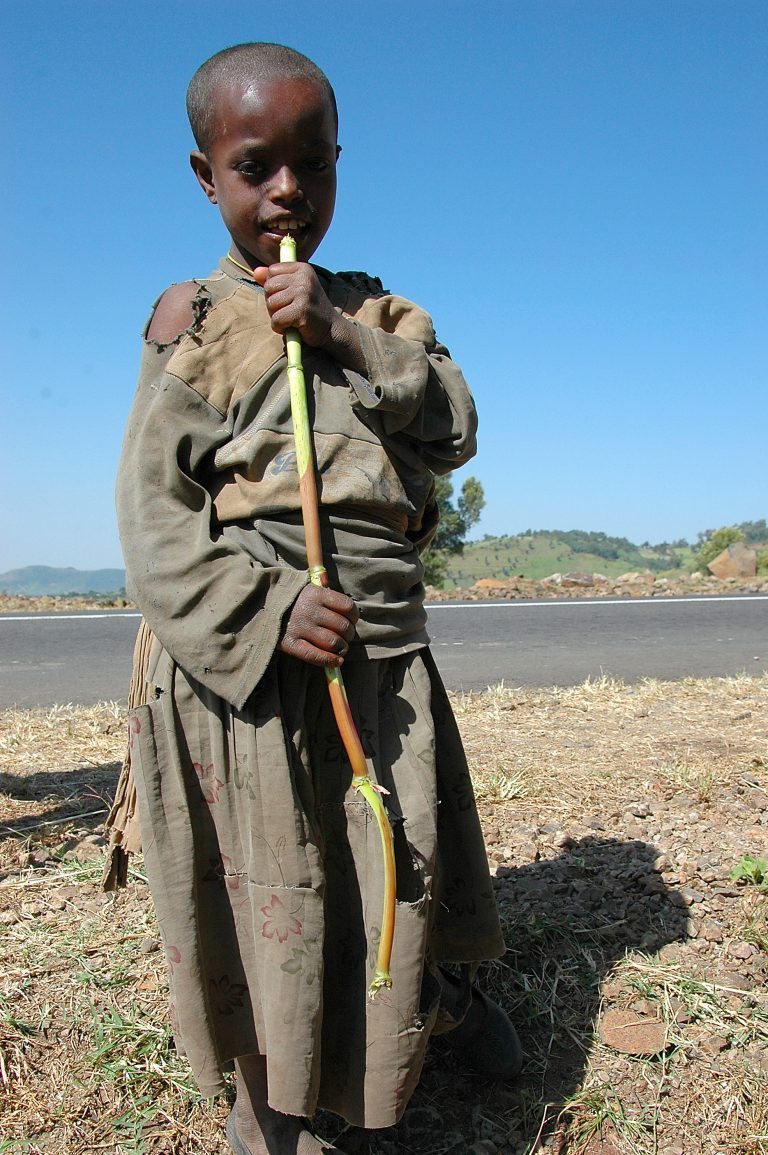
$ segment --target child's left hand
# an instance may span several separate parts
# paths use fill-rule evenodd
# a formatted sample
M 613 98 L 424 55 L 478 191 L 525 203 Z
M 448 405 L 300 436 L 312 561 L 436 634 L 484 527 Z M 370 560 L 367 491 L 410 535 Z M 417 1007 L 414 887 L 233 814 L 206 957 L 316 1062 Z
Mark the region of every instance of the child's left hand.
M 325 292 L 314 269 L 306 263 L 279 263 L 268 267 L 260 266 L 253 270 L 254 279 L 264 288 L 267 307 L 274 332 L 282 334 L 291 328 L 296 329 L 304 342 L 309 346 L 326 350 L 344 366 L 357 372 L 365 372 L 365 363 L 355 325 L 335 309 Z
M 304 586 L 287 616 L 279 646 L 282 652 L 316 666 L 340 667 L 355 633 L 355 626 L 359 618 L 359 613 L 353 600 L 346 595 L 329 587 L 308 584 Z

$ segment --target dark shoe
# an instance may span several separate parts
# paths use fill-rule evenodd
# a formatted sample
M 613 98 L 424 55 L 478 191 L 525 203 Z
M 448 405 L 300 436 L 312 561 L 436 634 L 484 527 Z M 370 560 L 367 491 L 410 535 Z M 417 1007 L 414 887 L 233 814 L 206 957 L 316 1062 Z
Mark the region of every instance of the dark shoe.
M 335 1140 L 337 1149 L 345 1155 L 368 1155 L 370 1148 L 370 1132 L 348 1124 Z
M 475 986 L 471 986 L 469 1006 L 457 1026 L 439 1037 L 441 1042 L 476 1072 L 495 1079 L 513 1079 L 519 1074 L 523 1063 L 523 1052 L 517 1032 L 503 1009 Z M 440 968 L 440 981 L 447 996 L 446 1003 L 450 1014 L 452 997 L 462 1002 L 463 981 Z

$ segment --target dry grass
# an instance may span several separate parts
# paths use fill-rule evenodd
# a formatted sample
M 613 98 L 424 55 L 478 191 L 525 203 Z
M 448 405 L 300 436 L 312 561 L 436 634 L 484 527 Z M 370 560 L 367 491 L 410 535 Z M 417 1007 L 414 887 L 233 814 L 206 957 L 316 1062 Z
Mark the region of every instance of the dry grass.
M 745 855 L 768 856 L 768 677 L 628 685 L 605 679 L 571 689 L 525 691 L 501 687 L 454 701 L 475 779 L 510 952 L 486 971 L 482 982 L 514 1015 L 527 1051 L 526 1071 L 518 1084 L 507 1087 L 467 1076 L 441 1056 L 432 1057 L 411 1111 L 396 1131 L 376 1137 L 373 1147 L 384 1155 L 489 1152 L 517 1155 L 541 1149 L 587 1155 L 757 1155 L 768 1150 L 768 1028 L 766 895 L 761 885 L 734 887 L 727 874 Z M 5 712 L 0 720 L 0 1151 L 31 1155 L 225 1153 L 226 1102 L 201 1102 L 172 1046 L 165 1019 L 164 971 L 148 894 L 137 859 L 130 888 L 115 899 L 101 895 L 99 829 L 123 752 L 122 718 L 114 703 L 97 707 Z M 667 1044 L 655 1055 L 624 1053 L 602 1041 L 600 1025 L 609 1010 L 628 1008 L 644 1022 L 663 1022 Z M 730 953 L 747 943 L 755 953 L 742 960 Z
M 740 677 L 670 683 L 648 678 L 633 687 L 606 677 L 571 688 L 544 690 L 511 689 L 501 686 L 455 699 L 454 706 L 480 791 L 494 774 L 505 774 L 521 780 L 529 801 L 517 813 L 538 811 L 545 800 L 549 814 L 580 806 L 585 816 L 592 805 L 626 801 L 658 777 L 695 794 L 712 788 L 712 774 L 729 777 L 742 770 L 744 754 L 758 750 L 768 759 L 765 712 L 767 678 Z

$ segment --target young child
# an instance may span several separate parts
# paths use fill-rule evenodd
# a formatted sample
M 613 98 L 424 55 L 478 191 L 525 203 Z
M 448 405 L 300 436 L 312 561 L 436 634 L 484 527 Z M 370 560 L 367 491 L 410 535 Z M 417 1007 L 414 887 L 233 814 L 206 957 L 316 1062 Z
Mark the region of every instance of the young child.
M 475 411 L 462 375 L 436 340 L 429 316 L 364 274 L 332 274 L 308 263 L 332 221 L 336 191 L 337 115 L 333 90 L 322 72 L 298 52 L 273 44 L 245 44 L 220 52 L 201 67 L 190 84 L 187 106 L 197 145 L 190 162 L 204 194 L 218 208 L 230 237 L 229 252 L 211 276 L 172 286 L 158 299 L 147 328 L 140 382 L 129 421 L 118 482 L 118 514 L 130 586 L 151 634 L 144 634 L 144 702 L 130 715 L 131 750 L 146 867 L 167 954 L 174 1029 L 204 1095 L 221 1092 L 226 1070 L 237 1070 L 237 1100 L 226 1131 L 236 1153 L 311 1153 L 329 1149 L 311 1134 L 304 1118 L 321 1106 L 366 1129 L 386 1127 L 399 1120 L 419 1075 L 429 1035 L 465 1019 L 454 1033 L 482 1069 L 508 1076 L 520 1065 L 514 1032 L 499 1008 L 474 988 L 438 968 L 438 962 L 472 964 L 501 955 L 503 948 L 469 774 L 447 698 L 429 652 L 419 553 L 436 530 L 433 476 L 464 464 L 475 452 Z M 399 880 L 391 988 L 367 999 L 382 909 L 383 874 L 378 829 L 350 783 L 350 769 L 332 718 L 323 667 L 343 664 L 347 692 L 373 777 L 388 790 Z M 314 431 L 329 589 L 308 582 L 282 334 L 291 326 L 301 333 Z M 287 232 L 297 240 L 297 263 L 279 264 L 279 243 Z

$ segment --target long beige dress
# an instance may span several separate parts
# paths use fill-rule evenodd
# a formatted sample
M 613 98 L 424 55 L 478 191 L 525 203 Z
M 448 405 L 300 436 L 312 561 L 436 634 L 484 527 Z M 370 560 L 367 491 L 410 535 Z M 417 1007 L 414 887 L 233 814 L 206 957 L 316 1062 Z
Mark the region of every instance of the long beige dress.
M 350 772 L 330 710 L 324 673 L 275 652 L 283 617 L 306 581 L 282 356 L 256 286 L 221 273 L 200 283 L 198 318 L 189 332 L 165 350 L 147 344 L 144 369 L 126 437 L 117 502 L 131 588 L 153 634 L 143 633 L 144 695 L 130 717 L 131 756 L 145 861 L 168 960 L 174 1030 L 204 1095 L 218 1093 L 235 1056 L 259 1052 L 267 1057 L 270 1104 L 284 1113 L 310 1115 L 321 1105 L 359 1126 L 386 1127 L 398 1120 L 418 1079 L 426 1044 L 439 1015 L 438 961 L 473 962 L 499 956 L 503 947 L 467 765 L 449 703 L 428 650 L 418 550 L 435 529 L 430 471 L 460 465 L 474 451 L 474 409 L 463 378 L 436 341 L 426 314 L 396 297 L 330 277 L 327 291 L 359 323 L 368 377 L 344 374 L 325 357 L 309 357 L 329 571 L 361 608 L 359 635 L 343 668 L 347 691 L 372 775 L 387 791 L 396 849 L 398 889 L 392 990 L 367 998 L 380 927 L 383 879 L 378 830 L 363 801 L 350 790 Z

